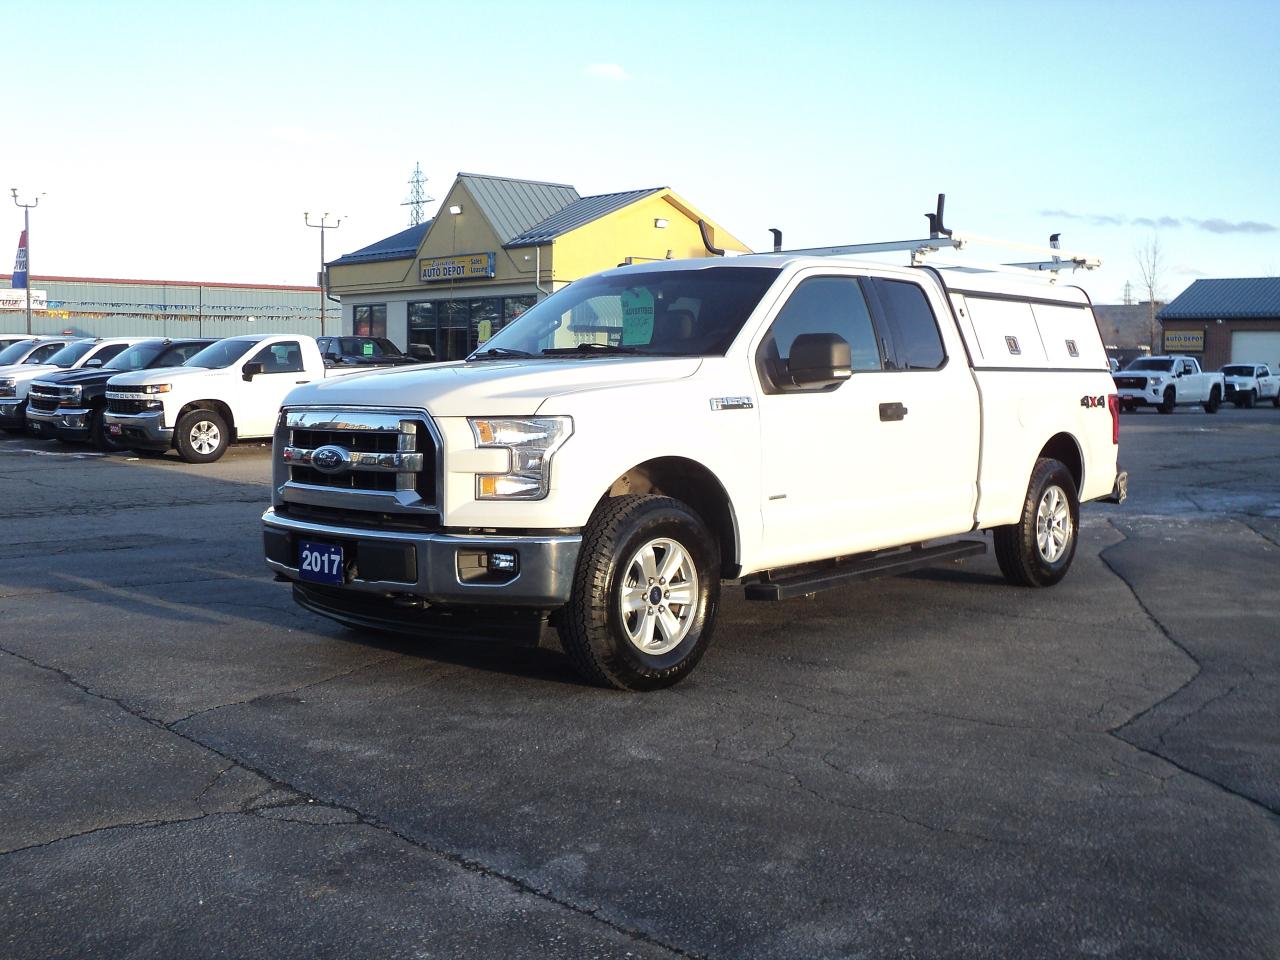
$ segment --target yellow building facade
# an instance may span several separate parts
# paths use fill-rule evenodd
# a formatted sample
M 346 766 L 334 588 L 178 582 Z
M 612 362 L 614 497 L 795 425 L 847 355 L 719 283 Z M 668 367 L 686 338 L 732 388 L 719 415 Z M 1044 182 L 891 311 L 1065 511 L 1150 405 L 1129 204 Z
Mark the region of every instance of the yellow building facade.
M 570 185 L 461 173 L 445 195 L 436 218 L 328 263 L 329 292 L 341 299 L 344 333 L 386 337 L 423 360 L 458 360 L 534 303 L 579 278 L 626 263 L 709 256 L 698 222 L 705 221 L 712 245 L 726 251 L 750 252 L 746 246 L 667 187 L 660 187 L 583 197 Z

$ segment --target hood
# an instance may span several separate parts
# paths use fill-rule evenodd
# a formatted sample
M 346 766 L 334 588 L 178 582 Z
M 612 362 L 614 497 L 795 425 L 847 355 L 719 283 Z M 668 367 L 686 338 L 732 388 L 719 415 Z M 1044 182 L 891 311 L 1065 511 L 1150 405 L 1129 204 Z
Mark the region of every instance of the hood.
M 547 400 L 586 390 L 681 379 L 692 375 L 700 366 L 702 358 L 594 357 L 583 359 L 498 360 L 420 365 L 316 382 L 294 389 L 285 400 L 286 405 L 341 405 L 425 407 L 433 416 L 532 415 Z
M 240 376 L 240 370 L 238 366 L 217 370 L 201 367 L 190 367 L 180 366 L 149 369 L 117 374 L 111 378 L 112 386 L 122 387 L 158 383 L 174 382 L 193 377 L 204 377 L 222 375 Z
M 31 364 L 21 363 L 0 367 L 0 378 L 11 377 L 18 379 L 33 379 L 45 374 L 67 372 L 62 368 L 48 364 Z
M 60 370 L 56 372 L 44 374 L 36 378 L 44 382 L 61 385 L 73 385 L 97 382 L 103 382 L 119 372 L 96 368 L 80 368 L 68 370 Z

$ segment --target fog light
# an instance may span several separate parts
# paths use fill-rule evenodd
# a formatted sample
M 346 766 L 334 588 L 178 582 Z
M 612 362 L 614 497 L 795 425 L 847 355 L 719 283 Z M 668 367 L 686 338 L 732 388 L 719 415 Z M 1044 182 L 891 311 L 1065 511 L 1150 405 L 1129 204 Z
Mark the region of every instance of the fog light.
M 489 570 L 493 571 L 513 574 L 518 572 L 518 553 L 514 551 L 489 551 L 487 555 L 487 565 Z

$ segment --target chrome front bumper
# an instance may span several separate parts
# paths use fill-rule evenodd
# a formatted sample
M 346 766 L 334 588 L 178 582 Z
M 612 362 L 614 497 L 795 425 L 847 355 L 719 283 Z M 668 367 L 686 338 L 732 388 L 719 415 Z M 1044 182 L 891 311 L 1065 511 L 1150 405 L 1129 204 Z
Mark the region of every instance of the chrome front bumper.
M 134 414 L 114 414 L 108 411 L 103 414 L 104 425 L 108 428 L 113 424 L 121 426 L 121 435 L 112 437 L 124 446 L 151 447 L 167 449 L 172 445 L 174 429 L 164 427 L 164 410 L 157 410 Z
M 44 411 L 28 407 L 27 412 L 28 426 L 38 425 L 44 428 L 54 431 L 75 431 L 82 432 L 88 430 L 91 413 L 90 409 L 67 409 L 59 408 L 53 411 Z
M 285 578 L 303 584 L 297 565 L 297 541 L 308 540 L 341 545 L 352 562 L 344 586 L 329 591 L 358 593 L 365 602 L 379 594 L 389 603 L 419 600 L 432 604 L 483 606 L 487 605 L 554 609 L 567 603 L 582 538 L 578 535 L 467 535 L 427 532 L 394 532 L 312 523 L 280 515 L 272 508 L 263 513 L 264 552 L 268 567 Z M 477 565 L 477 559 L 491 551 L 509 551 L 518 554 L 518 570 L 512 574 L 496 573 Z M 361 571 L 362 549 L 371 559 L 367 570 Z M 376 554 L 377 579 L 368 576 Z
M 0 426 L 21 426 L 24 421 L 22 406 L 26 403 L 25 399 L 5 398 L 0 400 Z

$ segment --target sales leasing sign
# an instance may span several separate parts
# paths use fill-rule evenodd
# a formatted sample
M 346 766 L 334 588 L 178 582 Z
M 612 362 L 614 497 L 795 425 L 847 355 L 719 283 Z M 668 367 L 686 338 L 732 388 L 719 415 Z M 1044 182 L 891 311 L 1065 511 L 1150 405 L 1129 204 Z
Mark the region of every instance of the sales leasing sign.
M 429 258 L 420 260 L 420 280 L 425 283 L 442 281 L 484 278 L 493 278 L 495 274 L 495 252 L 489 252 L 456 256 Z
M 1166 330 L 1165 335 L 1165 352 L 1173 353 L 1204 352 L 1204 331 L 1170 331 Z
M 0 310 L 25 310 L 27 305 L 27 289 L 0 289 Z M 31 289 L 30 294 L 30 302 L 32 310 L 48 310 L 47 291 Z

